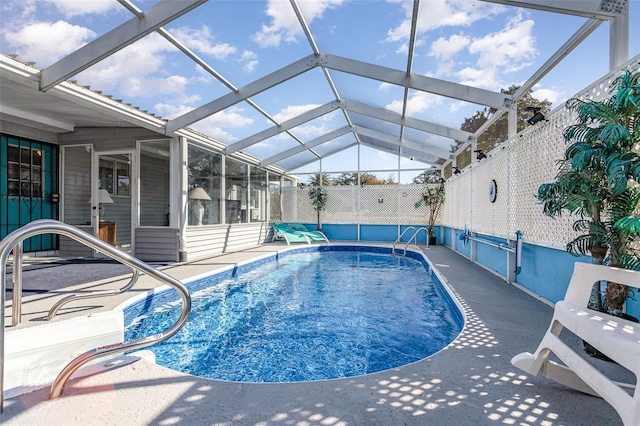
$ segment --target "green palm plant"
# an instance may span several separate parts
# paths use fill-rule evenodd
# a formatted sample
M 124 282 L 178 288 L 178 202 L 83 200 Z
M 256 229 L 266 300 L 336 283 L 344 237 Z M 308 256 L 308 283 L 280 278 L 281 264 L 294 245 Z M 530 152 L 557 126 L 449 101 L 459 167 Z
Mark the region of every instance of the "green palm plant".
M 624 72 L 611 83 L 611 96 L 603 101 L 586 101 L 578 99 L 570 99 L 565 106 L 577 114 L 577 123 L 569 126 L 563 132 L 564 140 L 570 144 L 559 162 L 559 171 L 554 182 L 541 185 L 538 189 L 537 199 L 543 203 L 543 212 L 550 216 L 560 216 L 564 210 L 580 218 L 574 222 L 573 228 L 582 234 L 567 244 L 567 251 L 575 255 L 592 255 L 592 262 L 631 269 L 640 270 L 640 260 L 637 246 L 640 241 L 640 229 L 637 209 L 640 201 L 640 191 L 631 184 L 640 181 L 640 74 L 638 70 Z M 605 310 L 614 314 L 622 312 L 622 306 L 629 294 L 626 288 L 614 283 L 608 283 L 605 295 L 604 306 L 600 299 L 599 284 L 595 284 L 589 304 L 590 309 Z

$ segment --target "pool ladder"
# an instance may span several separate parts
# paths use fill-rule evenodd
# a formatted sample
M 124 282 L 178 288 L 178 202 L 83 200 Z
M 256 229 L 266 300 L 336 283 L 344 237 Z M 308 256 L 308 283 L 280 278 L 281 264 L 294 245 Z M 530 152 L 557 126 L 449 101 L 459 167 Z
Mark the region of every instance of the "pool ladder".
M 407 242 L 404 247 L 403 253 L 406 258 L 406 251 L 409 244 L 413 241 L 417 247 L 417 237 L 420 232 L 424 231 L 427 236 L 426 248 L 429 248 L 428 229 L 423 227 L 416 229 L 413 225 L 404 230 L 401 234 L 393 244 L 392 255 L 395 256 L 396 248 L 396 244 L 400 242 L 402 238 L 408 231 L 413 230 L 414 232 Z
M 165 331 L 149 336 L 92 349 L 78 356 L 63 368 L 52 384 L 49 398 L 54 399 L 62 395 L 66 383 L 73 373 L 88 362 L 98 358 L 143 348 L 165 341 L 177 333 L 187 321 L 191 308 L 191 298 L 188 290 L 181 281 L 153 268 L 140 260 L 116 248 L 92 235 L 73 226 L 55 220 L 45 219 L 34 221 L 8 234 L 0 243 L 0 413 L 3 413 L 4 395 L 4 352 L 6 267 L 10 252 L 14 252 L 13 267 L 13 281 L 12 326 L 18 325 L 21 321 L 22 295 L 22 242 L 32 236 L 48 233 L 53 233 L 66 236 L 132 268 L 133 272 L 132 279 L 123 287 L 117 290 L 111 290 L 77 293 L 61 300 L 52 307 L 46 319 L 52 319 L 60 307 L 69 302 L 75 300 L 122 294 L 134 286 L 141 272 L 173 288 L 180 294 L 182 301 L 181 314 L 175 323 Z

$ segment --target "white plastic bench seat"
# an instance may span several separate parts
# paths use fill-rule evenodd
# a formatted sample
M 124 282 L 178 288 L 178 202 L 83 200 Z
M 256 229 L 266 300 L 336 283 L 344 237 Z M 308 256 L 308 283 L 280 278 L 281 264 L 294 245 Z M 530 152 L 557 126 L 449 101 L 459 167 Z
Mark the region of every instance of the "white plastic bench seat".
M 623 284 L 636 288 L 640 287 L 640 272 L 583 263 L 575 263 L 573 274 L 564 299 L 556 303 L 551 324 L 534 354 L 522 353 L 515 356 L 511 361 L 513 365 L 532 375 L 540 374 L 555 381 L 583 392 L 602 397 L 615 408 L 626 426 L 640 426 L 640 392 L 634 392 L 636 384 L 623 384 L 611 380 L 559 338 L 560 332 L 565 328 L 586 341 L 613 360 L 635 374 L 636 380 L 640 377 L 640 324 L 586 308 L 593 283 L 602 280 Z M 565 365 L 554 362 L 548 359 L 551 350 Z

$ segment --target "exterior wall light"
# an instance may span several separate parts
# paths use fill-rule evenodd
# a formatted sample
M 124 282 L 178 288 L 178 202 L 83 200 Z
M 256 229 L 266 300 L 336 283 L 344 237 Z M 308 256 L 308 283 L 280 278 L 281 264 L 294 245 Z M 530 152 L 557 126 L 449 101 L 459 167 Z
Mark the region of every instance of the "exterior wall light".
M 525 111 L 532 111 L 533 113 L 532 117 L 530 117 L 527 121 L 528 124 L 533 125 L 543 120 L 545 120 L 545 116 L 540 112 L 541 107 L 526 107 Z

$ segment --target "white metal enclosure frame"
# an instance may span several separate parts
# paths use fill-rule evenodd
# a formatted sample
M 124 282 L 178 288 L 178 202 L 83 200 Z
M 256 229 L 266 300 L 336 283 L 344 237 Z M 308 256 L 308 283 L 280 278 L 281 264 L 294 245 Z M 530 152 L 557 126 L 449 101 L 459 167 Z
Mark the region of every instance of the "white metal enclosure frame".
M 410 35 L 404 68 L 395 69 L 332 54 L 321 49 L 296 0 L 290 0 L 290 4 L 305 35 L 310 48 L 309 55 L 240 87 L 235 86 L 230 80 L 163 27 L 186 13 L 195 13 L 207 0 L 161 1 L 143 12 L 131 0 L 118 0 L 134 17 L 39 72 L 36 85 L 40 91 L 61 96 L 67 79 L 153 32 L 157 32 L 226 87 L 229 91 L 226 95 L 213 99 L 186 113 L 169 120 L 145 120 L 160 133 L 172 136 L 179 136 L 189 132 L 188 126 L 214 114 L 242 103 L 257 111 L 272 123 L 273 127 L 223 147 L 225 154 L 237 153 L 270 137 L 284 133 L 297 142 L 299 147 L 283 149 L 281 153 L 262 160 L 260 166 L 271 166 L 291 170 L 337 153 L 355 145 L 371 147 L 441 169 L 455 160 L 455 156 L 474 143 L 478 136 L 503 114 L 509 114 L 509 136 L 515 135 L 515 102 L 525 94 L 603 22 L 610 22 L 610 69 L 616 68 L 628 59 L 629 29 L 627 0 L 586 0 L 578 2 L 550 0 L 483 0 L 488 3 L 532 9 L 587 18 L 585 22 L 512 96 L 427 76 L 412 71 L 419 24 L 419 11 L 427 2 L 413 0 Z M 317 75 L 334 95 L 334 101 L 281 122 L 251 98 L 315 69 L 320 71 Z M 417 91 L 485 106 L 496 111 L 485 125 L 473 134 L 413 117 L 408 113 L 409 91 Z M 370 105 L 358 99 L 348 99 L 342 96 L 332 78 L 332 73 L 344 73 L 354 77 L 385 83 L 401 88 L 404 92 L 403 103 L 400 114 Z M 311 141 L 305 141 L 296 132 L 297 127 L 311 120 L 336 111 L 343 115 L 345 125 Z M 7 97 L 3 97 L 3 119 L 32 117 L 23 105 L 15 104 Z M 372 127 L 354 124 L 354 115 L 364 115 L 380 123 L 390 123 L 397 127 L 397 132 L 382 132 Z M 74 128 L 54 118 L 54 103 L 47 108 L 44 104 L 40 115 L 51 114 L 51 123 L 61 127 Z M 312 153 L 311 157 L 288 162 L 284 161 L 301 152 Z M 317 147 L 331 142 L 339 146 L 320 154 Z M 436 144 L 424 142 L 430 134 L 443 138 L 444 142 Z M 425 137 L 411 138 L 405 135 L 405 129 L 412 129 Z M 130 123 L 139 123 L 143 114 L 133 113 Z M 456 141 L 463 142 L 455 154 L 449 151 Z M 87 119 L 85 125 L 104 118 L 95 116 Z M 12 83 L 2 78 L 2 87 Z M 345 134 L 350 137 L 335 140 Z

